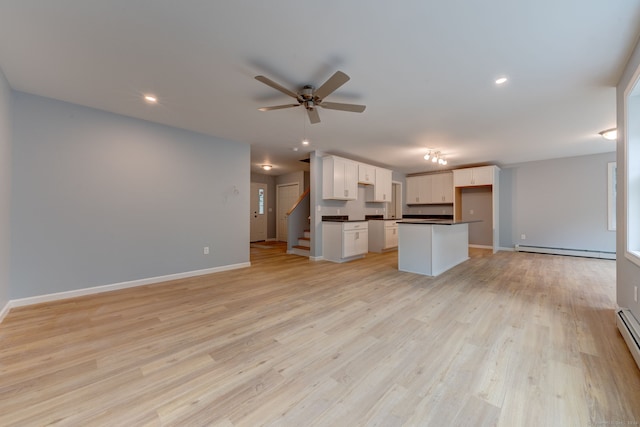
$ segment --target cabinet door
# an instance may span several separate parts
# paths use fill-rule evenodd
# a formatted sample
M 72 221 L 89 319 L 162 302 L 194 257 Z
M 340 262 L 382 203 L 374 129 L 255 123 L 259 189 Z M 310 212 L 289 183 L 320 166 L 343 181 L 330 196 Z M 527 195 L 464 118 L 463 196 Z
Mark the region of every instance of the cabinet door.
M 430 175 L 422 175 L 424 176 L 408 177 L 406 181 L 407 185 L 407 204 L 427 204 L 432 203 L 432 183 Z
M 349 200 L 357 200 L 358 184 L 358 167 L 357 163 L 348 160 L 344 160 L 344 190 L 345 198 Z
M 419 187 L 420 181 L 417 179 L 421 177 L 406 177 L 406 204 L 414 204 L 419 203 Z
M 419 199 L 421 204 L 427 204 L 432 203 L 432 193 L 433 191 L 432 186 L 433 176 L 431 175 L 420 176 Z
M 379 168 L 375 168 L 375 183 L 373 187 L 373 191 L 366 191 L 367 196 L 366 201 L 377 202 L 391 202 L 392 178 L 392 171 L 387 169 Z
M 454 187 L 462 187 L 474 185 L 472 183 L 473 179 L 473 175 L 472 168 L 468 168 L 466 169 L 454 170 L 453 173 Z
M 358 166 L 358 182 L 364 184 L 371 184 L 371 185 L 375 184 L 375 177 L 376 167 L 367 164 L 361 163 Z
M 432 203 L 453 203 L 453 174 L 449 173 L 441 173 L 443 174 L 432 175 Z
M 345 258 L 354 256 L 364 254 L 368 252 L 368 232 L 365 228 L 365 230 L 352 230 L 343 232 L 343 246 L 342 257 Z
M 333 156 L 323 157 L 323 199 L 354 200 L 357 198 L 357 163 L 343 158 Z
M 398 245 L 398 230 L 397 226 L 393 226 L 395 227 L 386 227 L 385 230 L 385 242 L 384 247 L 385 249 L 390 248 L 397 247 Z
M 491 165 L 486 167 L 473 168 L 473 185 L 493 185 L 493 175 L 494 169 Z

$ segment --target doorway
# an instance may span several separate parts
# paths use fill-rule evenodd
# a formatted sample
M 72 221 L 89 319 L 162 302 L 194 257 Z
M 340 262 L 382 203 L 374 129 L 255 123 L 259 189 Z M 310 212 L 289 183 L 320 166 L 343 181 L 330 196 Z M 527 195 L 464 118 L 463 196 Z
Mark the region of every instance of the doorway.
M 392 182 L 391 201 L 388 206 L 387 217 L 391 219 L 402 219 L 402 184 L 399 182 Z
M 293 207 L 299 196 L 299 183 L 292 183 L 290 184 L 277 185 L 276 211 L 277 210 L 276 232 L 278 241 L 287 242 L 288 236 L 288 219 L 287 212 Z
M 251 183 L 250 217 L 250 242 L 265 241 L 267 237 L 267 188 L 267 184 L 259 183 Z

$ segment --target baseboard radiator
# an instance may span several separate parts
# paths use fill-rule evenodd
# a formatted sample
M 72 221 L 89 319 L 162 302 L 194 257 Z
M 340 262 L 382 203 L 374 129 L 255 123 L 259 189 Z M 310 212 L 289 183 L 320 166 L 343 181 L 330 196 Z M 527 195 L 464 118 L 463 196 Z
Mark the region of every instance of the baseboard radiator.
M 516 244 L 515 247 L 515 251 L 520 252 L 526 252 L 547 254 L 562 255 L 584 257 L 616 260 L 616 253 L 603 251 L 585 250 L 561 248 L 557 248 L 537 246 L 520 245 Z
M 616 321 L 618 328 L 639 368 L 640 368 L 640 323 L 628 309 L 622 309 L 616 312 Z

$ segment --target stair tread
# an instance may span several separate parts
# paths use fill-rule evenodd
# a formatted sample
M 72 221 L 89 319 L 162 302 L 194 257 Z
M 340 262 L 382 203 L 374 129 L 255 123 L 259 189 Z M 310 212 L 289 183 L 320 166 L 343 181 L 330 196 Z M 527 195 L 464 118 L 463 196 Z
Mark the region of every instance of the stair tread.
M 309 251 L 307 250 L 311 249 L 307 246 L 295 245 L 291 247 L 298 249 L 305 250 Z

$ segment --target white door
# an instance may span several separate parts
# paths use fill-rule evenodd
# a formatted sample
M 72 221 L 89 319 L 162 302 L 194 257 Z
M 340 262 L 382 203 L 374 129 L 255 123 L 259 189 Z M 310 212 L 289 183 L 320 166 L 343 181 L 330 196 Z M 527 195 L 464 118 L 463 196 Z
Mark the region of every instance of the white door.
M 287 224 L 288 222 L 287 212 L 293 207 L 299 196 L 299 183 L 295 183 L 291 184 L 277 185 L 277 240 L 280 241 L 287 242 L 288 236 Z
M 267 185 L 260 183 L 251 183 L 250 219 L 250 241 L 253 242 L 266 240 L 267 236 Z

